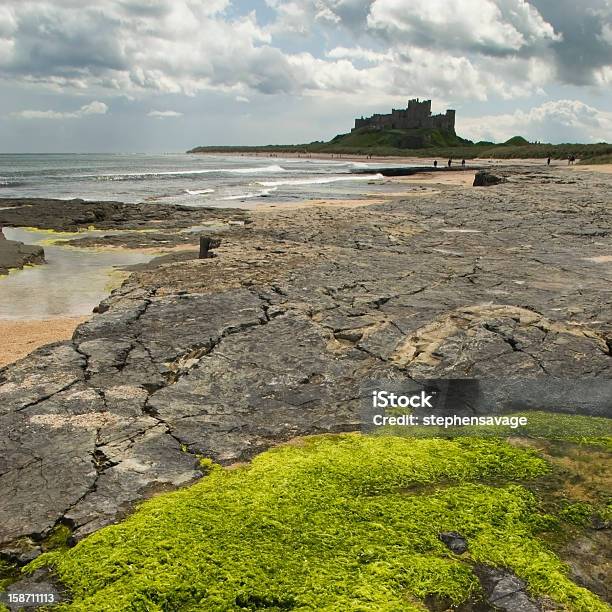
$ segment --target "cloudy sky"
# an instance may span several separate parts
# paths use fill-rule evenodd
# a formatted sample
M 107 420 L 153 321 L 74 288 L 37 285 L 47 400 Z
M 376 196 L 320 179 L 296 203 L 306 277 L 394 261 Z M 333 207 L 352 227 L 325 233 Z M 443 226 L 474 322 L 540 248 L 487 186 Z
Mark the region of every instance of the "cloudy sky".
M 351 128 L 354 116 L 403 107 L 410 97 L 432 98 L 434 112 L 456 108 L 458 134 L 473 139 L 506 139 L 516 134 L 543 141 L 612 141 L 612 0 L 225 0 L 2 0 L 0 4 L 0 152 L 95 152 L 99 151 L 178 152 L 199 144 L 253 144 L 306 142 L 330 138 Z

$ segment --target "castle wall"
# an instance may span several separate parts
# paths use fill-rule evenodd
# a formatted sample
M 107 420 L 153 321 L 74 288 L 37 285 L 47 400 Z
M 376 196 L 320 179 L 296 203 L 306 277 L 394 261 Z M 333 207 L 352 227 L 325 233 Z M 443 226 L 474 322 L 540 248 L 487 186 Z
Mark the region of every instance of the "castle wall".
M 420 101 L 417 99 L 409 100 L 407 109 L 392 109 L 391 114 L 375 114 L 368 118 L 359 118 L 355 120 L 355 129 L 366 127 L 370 127 L 374 129 L 409 129 L 432 128 L 440 129 L 454 132 L 455 122 L 455 110 L 448 109 L 445 114 L 431 115 L 431 100 Z

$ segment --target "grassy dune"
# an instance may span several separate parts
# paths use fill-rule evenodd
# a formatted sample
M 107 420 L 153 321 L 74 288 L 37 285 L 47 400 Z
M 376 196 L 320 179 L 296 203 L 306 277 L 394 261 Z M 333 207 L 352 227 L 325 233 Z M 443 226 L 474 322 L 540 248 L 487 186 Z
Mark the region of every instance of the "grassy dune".
M 206 152 L 237 153 L 243 152 L 254 153 L 314 153 L 353 154 L 381 156 L 400 156 L 411 157 L 469 159 L 478 158 L 511 159 L 540 158 L 567 159 L 569 155 L 574 155 L 584 163 L 609 163 L 612 158 L 612 145 L 607 143 L 586 144 L 568 143 L 554 145 L 550 144 L 531 144 L 519 135 L 499 144 L 484 142 L 473 143 L 452 133 L 436 130 L 388 130 L 378 131 L 363 129 L 347 134 L 340 134 L 328 142 L 317 142 L 295 145 L 273 145 L 246 147 L 234 146 L 215 147 L 205 146 L 193 148 L 190 153 Z

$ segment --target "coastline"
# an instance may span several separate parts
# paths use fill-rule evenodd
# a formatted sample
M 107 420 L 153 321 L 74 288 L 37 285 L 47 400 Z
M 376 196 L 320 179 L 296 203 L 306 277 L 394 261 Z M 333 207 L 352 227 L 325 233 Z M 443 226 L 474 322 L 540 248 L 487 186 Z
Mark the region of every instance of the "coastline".
M 280 152 L 265 152 L 243 151 L 242 152 L 226 153 L 240 157 L 249 157 L 271 159 L 312 159 L 343 162 L 350 161 L 366 163 L 377 163 L 383 165 L 387 163 L 411 165 L 415 166 L 432 165 L 436 158 L 441 166 L 449 157 L 439 155 L 419 156 L 397 156 L 391 155 L 387 156 L 350 153 L 345 154 L 320 152 L 314 153 Z M 546 158 L 477 158 L 466 159 L 468 169 L 473 165 L 512 166 L 525 166 L 529 165 L 540 166 L 546 166 Z M 551 159 L 551 167 L 566 167 L 568 162 L 564 159 Z M 211 152 L 205 151 L 203 152 L 190 152 L 189 155 L 214 156 L 219 156 L 223 151 Z M 594 164 L 587 167 L 596 168 L 603 166 L 610 166 L 610 164 Z M 462 157 L 453 157 L 456 164 Z M 580 168 L 580 165 L 570 167 Z
M 464 172 L 442 173 L 417 173 L 411 176 L 385 177 L 384 183 L 397 184 L 399 190 L 382 193 L 370 193 L 364 187 L 362 199 L 318 199 L 268 204 L 246 203 L 241 209 L 195 209 L 178 206 L 174 208 L 181 216 L 168 215 L 168 207 L 161 205 L 152 214 L 141 207 L 113 202 L 91 202 L 22 198 L 2 199 L 3 211 L 10 223 L 28 226 L 38 223 L 49 232 L 78 231 L 91 227 L 84 225 L 96 214 L 101 228 L 107 227 L 109 232 L 75 234 L 67 239 L 60 234 L 55 237 L 55 244 L 85 248 L 91 252 L 119 252 L 123 249 L 177 261 L 189 259 L 197 249 L 197 234 L 181 233 L 185 228 L 202 223 L 202 230 L 213 229 L 215 234 L 240 229 L 250 214 L 256 218 L 270 214 L 313 209 L 350 209 L 381 206 L 400 199 L 438 196 L 442 187 L 471 188 L 475 173 L 468 166 Z M 77 316 L 61 315 L 48 319 L 0 320 L 0 324 L 9 336 L 0 362 L 0 367 L 25 356 L 32 350 L 49 342 L 68 339 L 78 324 L 86 320 L 90 314 Z M 556 164 L 566 171 L 597 172 L 610 173 L 612 166 L 568 166 Z M 515 167 L 515 160 L 497 160 L 496 170 L 509 171 Z M 119 205 L 124 219 L 120 223 L 103 221 L 114 217 Z M 526 163 L 522 168 L 541 167 L 541 160 L 520 160 Z M 45 205 L 39 217 L 39 207 L 33 214 L 31 204 L 36 201 Z M 609 262 L 609 255 L 593 256 L 592 261 Z M 372 158 L 371 162 L 390 161 L 390 158 Z M 421 186 L 419 190 L 404 189 L 410 185 Z M 351 159 L 363 160 L 365 156 L 351 156 Z M 407 158 L 393 158 L 404 163 Z M 126 208 L 130 208 L 131 214 L 125 215 Z
M 428 175 L 390 179 L 394 192 L 345 205 L 334 201 L 251 210 L 136 207 L 117 223 L 115 203 L 67 205 L 57 218 L 57 203 L 40 204 L 36 215 L 46 224 L 74 230 L 87 228 L 83 210 L 95 212 L 108 230 L 83 238 L 90 249 L 164 247 L 169 253 L 132 268 L 129 276 L 82 321 L 15 323 L 16 334 L 58 333 L 67 339 L 38 348 L 21 360 L 0 369 L 0 422 L 11 435 L 4 444 L 2 484 L 13 492 L 0 510 L 0 552 L 18 566 L 41 554 L 42 546 L 62 524 L 72 543 L 124 518 L 145 498 L 207 480 L 211 462 L 234 467 L 284 443 L 305 436 L 359 431 L 363 420 L 360 390 L 364 380 L 505 379 L 611 379 L 609 299 L 612 211 L 605 203 L 612 186 L 610 174 L 510 165 L 497 170 L 507 181 L 491 187 L 470 187 L 471 172 L 447 173 L 460 182 L 435 184 Z M 560 409 L 572 415 L 602 416 L 593 405 L 570 398 L 561 406 L 551 397 L 541 408 L 558 417 Z M 12 201 L 1 219 L 32 225 L 34 212 Z M 198 258 L 197 244 L 201 234 L 213 239 L 212 257 Z M 581 558 L 561 550 L 560 555 L 580 568 Z M 182 231 L 198 225 L 196 234 Z

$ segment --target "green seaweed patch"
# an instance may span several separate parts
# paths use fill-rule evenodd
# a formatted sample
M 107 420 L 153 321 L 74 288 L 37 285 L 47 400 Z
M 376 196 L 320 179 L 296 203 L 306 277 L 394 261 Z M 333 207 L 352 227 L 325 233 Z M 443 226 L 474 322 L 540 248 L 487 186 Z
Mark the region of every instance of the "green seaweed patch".
M 574 502 L 572 503 L 568 503 L 560 510 L 559 515 L 565 521 L 580 527 L 585 527 L 590 524 L 595 511 L 591 504 L 584 502 Z
M 70 545 L 70 541 L 72 537 L 72 532 L 71 528 L 63 524 L 57 524 L 51 531 L 42 543 L 42 547 L 44 551 L 61 550 L 67 549 Z
M 509 568 L 526 581 L 532 594 L 548 597 L 572 611 L 591 612 L 610 610 L 598 597 L 570 580 L 565 566 L 537 535 L 540 514 L 535 496 L 516 481 L 535 479 L 549 472 L 548 464 L 531 449 L 515 447 L 496 438 L 416 439 L 348 434 L 305 438 L 260 454 L 251 464 L 228 469 L 206 462 L 209 475 L 190 487 L 146 501 L 126 520 L 98 531 L 71 549 L 44 554 L 28 566 L 28 571 L 51 565 L 74 597 L 60 609 L 75 611 L 249 610 L 396 611 L 423 611 L 423 599 L 432 596 L 457 604 L 480 597 L 480 584 L 472 570 L 473 562 Z M 459 531 L 469 542 L 469 551 L 460 556 L 452 553 L 438 538 L 442 531 Z M 498 487 L 483 483 L 498 480 Z
M 37 227 L 33 226 L 18 226 L 23 230 L 30 232 L 34 232 L 44 234 L 54 235 L 59 237 L 66 236 L 78 235 L 79 232 L 57 230 Z M 83 231 L 88 231 L 86 230 L 80 230 Z

